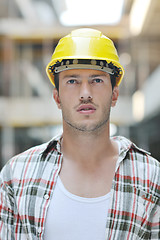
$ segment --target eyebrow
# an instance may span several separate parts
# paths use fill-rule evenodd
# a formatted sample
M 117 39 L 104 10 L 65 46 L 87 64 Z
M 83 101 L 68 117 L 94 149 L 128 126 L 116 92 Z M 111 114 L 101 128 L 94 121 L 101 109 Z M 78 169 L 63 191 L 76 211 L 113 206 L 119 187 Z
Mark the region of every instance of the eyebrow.
M 79 78 L 80 76 L 80 74 L 72 74 L 70 75 L 69 73 L 67 76 L 66 74 L 63 78 L 63 79 L 70 78 Z M 107 75 L 104 73 L 100 74 L 95 74 L 89 75 L 89 78 L 92 78 L 104 76 L 106 77 Z
M 107 76 L 105 73 L 101 73 L 103 74 L 99 74 L 89 75 L 89 77 L 94 78 L 96 77 Z
M 81 75 L 76 74 L 72 74 L 70 75 L 69 73 L 67 76 L 66 74 L 63 78 L 63 79 L 70 78 L 77 78 Z

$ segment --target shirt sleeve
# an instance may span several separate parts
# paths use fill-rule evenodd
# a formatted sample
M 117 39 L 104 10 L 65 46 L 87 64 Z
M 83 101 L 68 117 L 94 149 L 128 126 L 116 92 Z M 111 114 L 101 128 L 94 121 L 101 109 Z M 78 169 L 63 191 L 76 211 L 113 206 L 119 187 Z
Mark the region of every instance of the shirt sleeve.
M 14 229 L 15 224 L 14 224 L 16 216 L 14 214 L 14 199 L 13 190 L 10 185 L 9 185 L 11 181 L 10 182 L 6 181 L 8 179 L 5 179 L 4 174 L 2 171 L 0 174 L 0 239 L 6 240 L 10 239 L 15 240 Z

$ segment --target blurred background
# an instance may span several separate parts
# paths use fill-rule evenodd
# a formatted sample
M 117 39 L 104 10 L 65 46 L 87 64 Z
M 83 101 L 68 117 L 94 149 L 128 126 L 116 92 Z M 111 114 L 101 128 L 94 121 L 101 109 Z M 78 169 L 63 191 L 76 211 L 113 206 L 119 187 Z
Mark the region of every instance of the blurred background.
M 53 88 L 46 75 L 45 68 L 50 60 L 54 49 L 59 39 L 74 29 L 81 27 L 91 27 L 100 30 L 114 41 L 119 53 L 121 63 L 125 69 L 125 76 L 120 86 L 120 95 L 118 105 L 112 110 L 111 117 L 111 135 L 123 135 L 129 138 L 141 147 L 151 152 L 154 157 L 160 160 L 160 59 L 160 0 L 154 0 L 54 0 L 0 0 L 0 168 L 14 155 L 19 153 L 35 145 L 48 141 L 55 135 L 62 130 L 61 112 L 57 108 L 52 98 L 52 92 Z

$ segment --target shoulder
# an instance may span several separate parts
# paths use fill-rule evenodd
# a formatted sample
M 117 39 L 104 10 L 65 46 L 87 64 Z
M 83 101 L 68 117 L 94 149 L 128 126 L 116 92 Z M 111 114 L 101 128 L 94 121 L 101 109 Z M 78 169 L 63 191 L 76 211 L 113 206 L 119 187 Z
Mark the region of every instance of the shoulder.
M 158 199 L 160 198 L 160 162 L 150 155 L 152 154 L 138 147 L 134 144 L 133 143 L 130 149 L 129 148 L 129 153 L 130 159 L 132 163 L 132 168 L 134 169 L 135 181 L 136 186 L 141 189 L 151 194 L 151 195 L 156 197 L 160 205 L 160 203 Z
M 123 157 L 123 169 L 122 167 L 123 174 L 129 176 L 128 178 L 129 178 L 134 185 L 143 189 L 144 190 L 149 191 L 156 195 L 160 198 L 160 163 L 156 158 L 152 157 L 150 153 L 140 148 L 134 143 L 128 139 L 127 139 L 123 137 L 116 137 L 120 142 L 121 149 L 120 151 Z
M 151 156 L 151 153 L 139 147 L 134 143 L 130 140 L 122 136 L 119 136 L 112 138 L 118 141 L 120 145 L 120 154 L 121 154 L 125 153 L 130 155 L 130 158 L 138 162 L 146 163 L 157 167 L 159 168 L 160 166 L 160 162 L 158 160 Z
M 159 171 L 160 169 L 160 161 L 154 158 L 151 154 L 151 153 L 139 147 L 134 143 L 132 143 L 130 149 L 129 147 L 129 151 L 130 157 L 140 165 L 145 165 L 143 166 L 150 169 L 150 171 L 157 171 L 155 170 Z
M 48 142 L 42 144 L 37 146 L 35 146 L 17 155 L 10 159 L 2 169 L 0 175 L 0 177 L 1 181 L 5 181 L 8 182 L 12 179 L 21 179 L 26 173 L 26 172 L 31 174 L 34 168 L 34 171 L 40 171 L 44 166 L 49 161 L 53 163 L 56 159 L 57 153 L 58 151 L 56 147 L 50 147 L 49 152 L 48 150 L 46 155 L 46 149 L 48 149 L 48 146 L 52 146 L 50 145 L 56 146 L 57 142 L 57 138 L 54 138 Z

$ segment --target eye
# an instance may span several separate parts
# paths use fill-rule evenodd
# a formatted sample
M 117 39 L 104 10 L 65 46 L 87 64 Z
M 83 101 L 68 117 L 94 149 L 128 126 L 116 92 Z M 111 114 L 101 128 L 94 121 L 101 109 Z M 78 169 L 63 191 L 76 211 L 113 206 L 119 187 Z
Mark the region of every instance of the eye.
M 103 80 L 99 78 L 96 78 L 95 80 L 94 78 L 92 82 L 95 83 L 99 83 L 103 82 Z
M 68 79 L 67 83 L 72 84 L 78 83 L 77 82 L 77 81 L 73 79 L 69 80 Z

